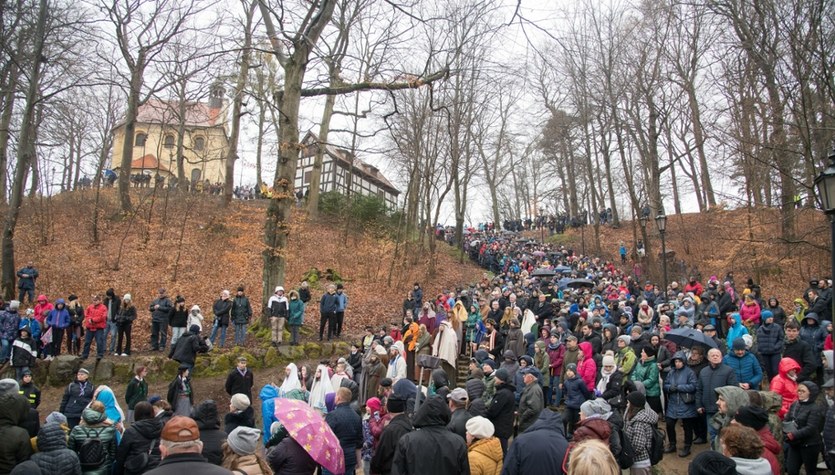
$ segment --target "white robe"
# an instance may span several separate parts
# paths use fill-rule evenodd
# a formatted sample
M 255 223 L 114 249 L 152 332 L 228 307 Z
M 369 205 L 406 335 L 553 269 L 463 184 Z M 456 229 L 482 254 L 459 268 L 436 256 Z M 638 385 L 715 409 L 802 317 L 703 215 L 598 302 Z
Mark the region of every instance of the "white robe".
M 319 410 L 323 414 L 327 413 L 325 398 L 327 394 L 335 392 L 332 386 L 327 366 L 323 365 L 318 365 L 317 370 L 320 374 L 319 380 L 314 380 L 310 391 L 309 404 L 312 408 Z
M 531 332 L 531 330 L 536 321 L 535 315 L 533 313 L 530 309 L 526 309 L 523 314 L 523 318 L 521 324 L 521 330 L 524 335 Z
M 447 321 L 443 321 L 432 347 L 433 355 L 438 357 L 448 362 L 452 368 L 456 368 L 458 351 L 458 339 L 456 334 Z
M 285 378 L 280 387 L 278 393 L 279 397 L 286 397 L 287 394 L 293 390 L 300 389 L 302 388 L 298 374 L 298 367 L 293 363 L 291 363 L 286 367 L 290 369 L 290 375 Z

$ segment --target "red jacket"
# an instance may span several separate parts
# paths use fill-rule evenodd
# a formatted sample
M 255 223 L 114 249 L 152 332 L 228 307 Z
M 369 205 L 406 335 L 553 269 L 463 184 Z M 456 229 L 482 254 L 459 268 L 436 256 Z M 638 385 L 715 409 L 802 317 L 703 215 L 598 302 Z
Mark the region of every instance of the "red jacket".
M 764 445 L 762 456 L 764 458 L 768 461 L 771 466 L 772 472 L 773 475 L 781 475 L 781 468 L 777 456 L 781 452 L 782 448 L 772 434 L 768 425 L 764 425 L 758 432 L 759 435 Z
M 703 287 L 698 281 L 691 285 L 688 281 L 687 285 L 685 285 L 684 289 L 684 293 L 688 293 L 692 291 L 695 296 L 700 297 L 703 292 Z
M 577 373 L 583 380 L 585 382 L 588 389 L 593 392 L 596 386 L 595 381 L 597 373 L 596 363 L 593 358 L 594 354 L 592 348 L 591 343 L 587 342 L 583 342 L 578 345 L 583 352 L 583 359 L 577 363 Z
M 799 364 L 791 358 L 787 357 L 781 359 L 778 368 L 778 375 L 772 379 L 769 390 L 778 394 L 782 397 L 782 405 L 778 415 L 782 421 L 792 403 L 798 398 L 796 393 L 798 385 L 797 382 L 788 377 L 788 373 L 793 369 L 799 373 L 801 368 Z
M 87 307 L 85 311 L 84 325 L 85 329 L 93 331 L 107 328 L 106 327 L 107 315 L 107 308 L 104 304 L 101 303 L 97 304 L 92 304 Z

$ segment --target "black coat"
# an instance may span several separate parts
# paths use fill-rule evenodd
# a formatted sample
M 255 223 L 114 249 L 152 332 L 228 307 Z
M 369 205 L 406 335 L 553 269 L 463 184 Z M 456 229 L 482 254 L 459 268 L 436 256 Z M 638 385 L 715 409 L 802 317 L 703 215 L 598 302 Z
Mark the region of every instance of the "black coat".
M 806 383 L 810 388 L 810 398 L 805 402 L 795 401 L 790 407 L 783 421 L 794 421 L 798 427 L 797 431 L 793 432 L 795 438 L 787 440 L 790 446 L 794 448 L 818 446 L 822 444 L 821 432 L 824 428 L 825 416 L 825 407 L 817 402 L 817 398 L 819 391 L 818 387 L 813 383 Z
M 495 431 L 494 435 L 499 438 L 509 438 L 513 433 L 513 428 L 515 404 L 515 386 L 505 383 L 496 385 L 496 392 L 489 407 L 488 406 L 486 417 L 493 423 Z
M 173 311 L 169 322 L 171 327 L 186 327 L 188 322 L 189 310 L 179 304 L 178 304 Z
M 390 421 L 381 434 L 378 446 L 371 461 L 371 471 L 375 474 L 386 475 L 392 472 L 392 465 L 397 447 L 401 438 L 413 430 L 412 424 L 409 418 L 406 414 L 398 414 Z
M 21 427 L 28 409 L 28 403 L 20 394 L 8 393 L 0 396 L 0 441 L 0 473 L 9 473 L 15 465 L 28 459 L 32 452 L 30 437 L 26 430 Z
M 363 442 L 362 427 L 362 421 L 359 415 L 347 404 L 338 404 L 334 409 L 326 415 L 325 419 L 327 423 L 333 431 L 339 441 L 344 452 L 345 464 L 347 466 L 356 465 L 357 461 L 356 454 L 356 449 L 361 447 Z
M 404 435 L 398 443 L 392 468 L 392 473 L 401 474 L 468 474 L 470 470 L 466 443 L 461 437 L 449 431 L 446 427 L 450 419 L 450 411 L 446 401 L 438 397 L 431 397 L 420 407 L 415 415 L 414 424 L 417 430 Z
M 206 401 L 201 403 L 192 410 L 192 418 L 197 424 L 200 434 L 200 439 L 203 443 L 203 449 L 202 454 L 211 464 L 220 465 L 223 457 L 222 444 L 227 440 L 227 434 L 220 429 L 220 423 L 216 403 Z M 183 475 L 181 472 L 176 475 Z M 195 474 L 204 472 L 194 472 Z
M 295 440 L 290 437 L 286 437 L 276 446 L 267 452 L 266 459 L 275 474 L 288 475 L 310 475 L 317 469 L 318 465 L 306 451 Z
M 563 432 L 563 423 L 559 414 L 549 410 L 543 410 L 536 421 L 523 433 L 518 435 L 510 446 L 504 459 L 502 475 L 520 475 L 541 473 L 546 474 L 563 474 L 562 466 L 568 444 Z
M 230 475 L 232 472 L 224 468 L 210 464 L 202 455 L 191 453 L 171 454 L 159 463 L 158 467 L 146 473 L 148 475 L 182 475 L 186 474 L 215 475 Z
M 236 427 L 243 426 L 252 428 L 256 428 L 255 423 L 255 415 L 254 410 L 251 406 L 243 411 L 235 411 L 227 413 L 224 417 L 224 430 L 228 436 Z
M 164 423 L 161 418 L 152 418 L 134 422 L 123 434 L 116 453 L 116 462 L 113 475 L 137 475 L 156 467 L 160 462 L 159 439 Z M 126 461 L 136 463 L 136 459 L 141 457 L 145 454 L 149 454 L 149 462 L 143 471 L 132 471 L 125 467 Z M 129 462 L 129 467 L 133 467 Z
M 697 388 L 695 398 L 696 408 L 704 408 L 708 414 L 713 414 L 718 412 L 718 408 L 717 404 L 718 396 L 714 389 L 725 386 L 736 386 L 738 383 L 735 372 L 731 367 L 721 362 L 715 369 L 710 365 L 705 367 L 699 372 L 697 382 Z
M 472 416 L 465 408 L 461 408 L 451 413 L 450 423 L 446 426 L 450 431 L 461 436 L 462 438 L 466 438 L 466 424 Z
M 196 333 L 187 332 L 178 339 L 176 344 L 171 349 L 169 353 L 169 358 L 181 363 L 194 365 L 197 353 L 204 353 L 209 350 L 203 339 Z
M 67 435 L 59 424 L 47 424 L 39 431 L 37 441 L 38 452 L 32 456 L 31 460 L 35 462 L 43 473 L 59 474 L 66 475 L 82 475 L 80 462 L 77 454 L 67 447 Z
M 812 348 L 809 344 L 798 337 L 794 342 L 784 341 L 782 356 L 791 358 L 797 362 L 801 367 L 801 369 L 797 376 L 797 381 L 802 382 L 811 379 L 811 376 L 815 373 L 818 363 Z
M 233 304 L 232 299 L 217 299 L 213 305 L 213 311 L 215 318 L 217 322 L 217 326 L 229 326 L 231 319 L 231 315 Z
M 252 372 L 248 368 L 243 376 L 236 367 L 228 374 L 225 385 L 226 392 L 231 396 L 235 394 L 245 394 L 252 402 L 252 388 L 254 384 L 254 377 Z
M 83 384 L 77 380 L 69 384 L 64 393 L 61 403 L 59 407 L 59 411 L 69 418 L 73 417 L 80 418 L 83 411 L 92 400 L 95 387 L 89 380 Z

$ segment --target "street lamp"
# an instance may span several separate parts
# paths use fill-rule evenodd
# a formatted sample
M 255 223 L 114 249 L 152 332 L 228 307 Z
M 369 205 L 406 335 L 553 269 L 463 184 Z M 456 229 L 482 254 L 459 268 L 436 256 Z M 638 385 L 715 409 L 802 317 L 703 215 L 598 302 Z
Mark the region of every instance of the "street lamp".
M 663 283 L 665 302 L 667 299 L 667 285 L 668 281 L 667 272 L 667 258 L 665 238 L 666 226 L 666 216 L 663 214 L 659 214 L 655 219 L 658 230 L 661 238 L 662 248 Z
M 835 149 L 833 149 L 828 156 L 829 166 L 815 178 L 814 182 L 821 204 L 822 209 L 830 219 L 831 249 L 831 265 L 830 269 L 832 278 L 835 279 Z M 835 315 L 835 299 L 832 303 L 831 315 Z

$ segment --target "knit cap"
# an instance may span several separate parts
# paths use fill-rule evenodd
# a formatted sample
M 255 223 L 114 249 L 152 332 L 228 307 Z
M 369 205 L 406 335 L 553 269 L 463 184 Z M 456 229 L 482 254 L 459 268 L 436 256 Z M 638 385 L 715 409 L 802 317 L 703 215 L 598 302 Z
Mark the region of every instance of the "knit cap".
M 741 425 L 752 428 L 757 431 L 758 431 L 768 423 L 768 415 L 764 408 L 753 406 L 741 406 L 733 418 Z
M 629 393 L 627 397 L 627 401 L 634 407 L 639 407 L 643 408 L 646 403 L 646 398 L 644 394 L 637 390 Z
M 622 335 L 618 337 L 619 342 L 620 341 L 623 341 L 627 346 L 630 345 L 631 341 L 631 337 L 628 335 Z
M 736 463 L 731 459 L 715 451 L 705 451 L 696 456 L 689 465 L 688 472 L 689 475 L 736 475 Z
M 231 404 L 235 409 L 239 411 L 243 411 L 250 407 L 251 403 L 247 395 L 241 393 L 237 393 L 232 396 L 231 400 Z
M 466 432 L 468 433 L 477 439 L 486 439 L 493 436 L 495 428 L 492 422 L 486 418 L 481 416 L 477 416 L 469 419 L 466 423 Z
M 745 341 L 740 337 L 741 338 L 736 338 L 732 343 L 732 350 L 734 351 L 741 350 L 745 350 L 746 348 Z
M 610 366 L 614 366 L 615 364 L 615 358 L 609 355 L 607 355 L 603 357 L 602 361 L 602 365 L 603 367 Z
M 580 408 L 580 411 L 587 417 L 595 415 L 602 415 L 611 412 L 611 407 L 603 398 L 597 398 L 599 399 L 589 400 L 583 403 Z
M 509 374 L 507 370 L 503 368 L 499 368 L 499 369 L 495 371 L 495 378 L 500 380 L 506 383 L 510 382 L 509 379 L 510 379 Z
M 255 453 L 258 447 L 261 432 L 260 430 L 244 426 L 239 426 L 230 433 L 227 438 L 227 444 L 237 455 L 247 455 Z
M 45 420 L 45 424 L 55 423 L 60 425 L 63 424 L 67 424 L 67 419 L 65 415 L 57 411 L 53 411 L 47 416 Z
M 19 383 L 15 379 L 9 378 L 4 379 L 0 380 L 0 395 L 7 394 L 7 393 L 14 394 L 19 393 Z

